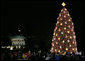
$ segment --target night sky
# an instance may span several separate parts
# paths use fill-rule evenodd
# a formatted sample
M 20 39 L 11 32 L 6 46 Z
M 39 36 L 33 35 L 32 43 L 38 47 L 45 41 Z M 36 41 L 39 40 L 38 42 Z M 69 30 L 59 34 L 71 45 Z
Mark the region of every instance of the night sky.
M 1 6 L 1 36 L 3 37 L 14 34 L 16 33 L 17 35 L 17 29 L 20 27 L 22 31 L 22 33 L 28 37 L 31 37 L 27 40 L 29 41 L 28 43 L 32 46 L 39 45 L 39 48 L 44 49 L 50 49 L 51 45 L 51 41 L 52 39 L 53 33 L 55 26 L 56 22 L 57 22 L 56 18 L 57 18 L 62 8 L 62 4 L 61 6 L 62 1 L 29 1 L 25 2 L 21 1 L 20 2 L 14 1 L 10 2 L 12 1 L 2 1 Z M 83 34 L 84 36 L 84 2 L 82 1 L 65 1 L 66 5 L 67 3 L 66 7 L 70 14 L 73 20 L 71 21 L 73 21 L 75 30 L 76 36 L 78 47 L 79 50 L 82 50 L 80 49 L 84 50 L 82 47 L 84 46 L 84 42 L 83 44 L 84 40 L 83 41 L 84 37 Z

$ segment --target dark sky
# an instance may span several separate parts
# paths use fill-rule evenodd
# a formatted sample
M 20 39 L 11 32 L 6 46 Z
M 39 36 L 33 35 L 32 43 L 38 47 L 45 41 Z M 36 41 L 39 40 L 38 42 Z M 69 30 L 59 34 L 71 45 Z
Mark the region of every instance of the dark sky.
M 17 32 L 17 27 L 18 29 L 19 25 L 23 26 L 21 27 L 23 31 L 22 32 L 28 36 L 32 36 L 30 37 L 34 36 L 34 38 L 30 39 L 30 43 L 35 43 L 39 45 L 40 46 L 42 46 L 39 48 L 50 48 L 51 44 L 52 37 L 54 28 L 55 27 L 55 23 L 57 22 L 56 18 L 57 18 L 62 8 L 61 3 L 63 2 L 61 1 L 62 2 L 58 1 L 29 1 L 25 2 L 21 1 L 22 2 L 12 1 L 14 2 L 6 1 L 2 1 L 1 8 L 1 35 L 3 36 L 7 36 L 11 34 L 13 34 Z M 82 48 L 84 44 L 81 44 L 85 41 L 83 40 L 84 38 L 83 34 L 84 30 L 84 1 L 66 1 L 66 5 L 67 3 L 66 7 L 68 10 L 73 20 L 72 20 L 74 24 L 75 28 L 75 31 L 77 39 L 78 47 L 80 49 L 84 49 Z

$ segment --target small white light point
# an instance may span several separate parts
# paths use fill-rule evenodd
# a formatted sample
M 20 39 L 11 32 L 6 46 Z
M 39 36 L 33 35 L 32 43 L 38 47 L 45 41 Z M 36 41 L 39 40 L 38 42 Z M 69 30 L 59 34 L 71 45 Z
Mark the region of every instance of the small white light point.
M 60 27 L 58 31 L 61 31 Z
M 71 44 L 70 47 L 72 46 Z
M 71 49 L 74 50 L 74 49 L 75 48 Z
M 63 34 L 63 32 L 60 33 Z
M 60 23 L 61 26 L 64 24 Z
M 62 48 L 62 46 L 59 47 Z
M 67 22 L 64 23 L 67 24 Z
M 70 39 L 72 39 L 72 36 L 70 36 Z
M 66 41 L 63 40 L 62 42 L 64 43 Z
M 52 41 L 54 41 L 53 38 Z
M 62 20 L 62 18 L 59 19 Z
M 70 19 L 67 21 L 71 21 L 71 19 Z
M 67 33 L 70 33 L 70 31 L 67 31 Z
M 68 48 L 65 49 L 68 50 Z
M 66 18 L 66 15 L 64 15 L 64 18 Z
M 67 42 L 70 42 L 70 40 L 67 40 Z
M 58 42 L 55 43 L 58 44 Z
M 60 50 L 57 51 L 60 52 Z
M 61 14 L 58 15 L 61 16 Z
M 58 34 L 55 35 L 58 36 Z
M 56 39 L 55 37 L 54 40 Z
M 60 40 L 60 37 L 57 39 Z
M 57 21 L 57 25 L 59 22 L 60 21 Z
M 68 10 L 66 8 L 63 10 Z
M 55 48 L 55 53 L 57 51 Z

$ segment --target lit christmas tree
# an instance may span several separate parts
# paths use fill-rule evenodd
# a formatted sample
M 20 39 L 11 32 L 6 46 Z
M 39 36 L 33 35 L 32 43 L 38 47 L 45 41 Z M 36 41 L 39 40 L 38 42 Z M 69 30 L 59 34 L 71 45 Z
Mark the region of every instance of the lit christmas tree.
M 76 53 L 77 51 L 77 47 L 76 38 L 74 30 L 74 25 L 72 21 L 72 19 L 69 14 L 69 13 L 65 7 L 66 4 L 63 2 L 62 4 L 63 8 L 59 14 L 59 18 L 58 16 L 56 26 L 54 30 L 52 42 L 52 46 L 50 51 L 53 52 L 55 52 L 57 55 L 57 53 L 62 54 L 66 54 L 67 52 L 73 54 L 71 53 Z

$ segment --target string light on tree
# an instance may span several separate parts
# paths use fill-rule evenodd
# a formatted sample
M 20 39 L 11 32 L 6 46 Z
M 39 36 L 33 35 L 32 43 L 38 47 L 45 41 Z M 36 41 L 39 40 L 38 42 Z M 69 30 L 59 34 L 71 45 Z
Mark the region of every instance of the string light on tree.
M 65 38 L 69 37 L 67 36 L 66 34 Z
M 64 27 L 64 30 L 66 30 L 66 27 Z
M 73 37 L 76 38 L 76 36 Z
M 55 48 L 55 53 L 57 51 Z
M 68 48 L 65 49 L 68 50 Z
M 62 46 L 59 47 L 62 48 Z
M 60 50 L 57 51 L 60 52 Z
M 66 7 L 64 10 L 67 11 Z
M 61 14 L 58 15 L 61 16 Z
M 71 52 L 70 52 L 71 54 L 73 53 Z
M 57 21 L 57 24 L 59 24 L 59 21 Z
M 58 34 L 55 35 L 58 36 Z
M 66 15 L 64 15 L 64 18 L 66 18 Z
M 64 43 L 66 41 L 63 40 L 62 42 Z
M 67 13 L 65 11 L 62 13 Z
M 53 47 L 50 49 L 53 50 Z
M 66 15 L 71 16 L 69 14 Z
M 67 24 L 67 22 L 64 23 Z
M 62 5 L 63 7 L 67 5 L 63 2 Z
M 52 41 L 54 41 L 53 38 Z
M 74 50 L 74 49 L 75 48 L 71 49 Z
M 63 32 L 60 33 L 63 34 Z
M 63 10 L 62 8 L 61 13 Z
M 72 46 L 71 44 L 70 47 Z
M 62 20 L 62 18 L 59 19 Z
M 64 24 L 60 23 L 61 26 Z
M 70 25 L 67 26 L 70 28 Z
M 74 45 L 74 40 L 73 43 Z
M 60 40 L 60 37 L 57 39 Z
M 70 40 L 67 40 L 67 42 L 70 42 Z
M 70 39 L 72 39 L 72 36 L 70 36 Z
M 70 19 L 67 21 L 72 21 Z
M 52 34 L 55 35 L 55 34 L 56 33 Z
M 58 31 L 61 31 L 60 27 Z
M 53 46 L 54 46 L 53 42 L 52 45 Z
M 67 33 L 70 33 L 70 31 L 67 31 Z
M 58 42 L 55 43 L 58 44 Z
M 53 39 L 56 40 L 56 38 Z

